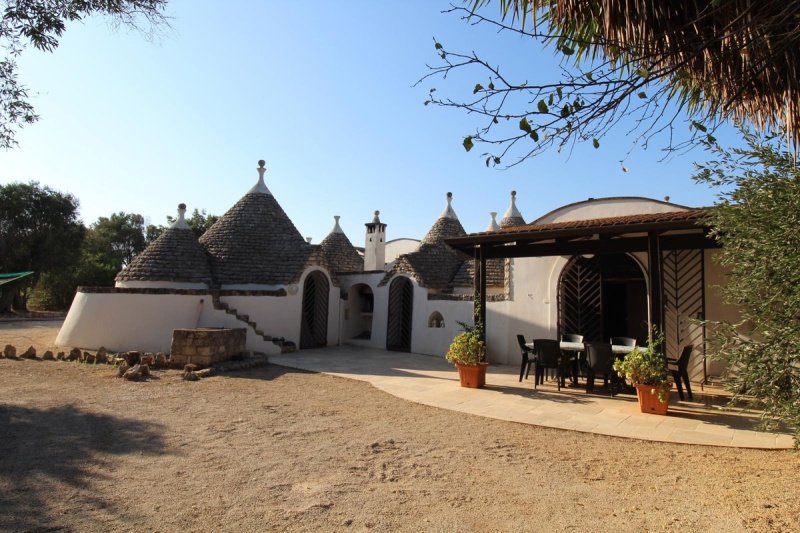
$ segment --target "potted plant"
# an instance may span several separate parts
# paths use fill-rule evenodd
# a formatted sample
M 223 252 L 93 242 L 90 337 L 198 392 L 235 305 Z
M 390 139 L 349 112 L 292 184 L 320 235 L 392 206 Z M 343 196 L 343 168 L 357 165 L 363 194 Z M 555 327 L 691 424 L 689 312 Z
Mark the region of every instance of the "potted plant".
M 646 413 L 661 414 L 667 414 L 669 394 L 672 384 L 669 375 L 666 360 L 660 349 L 664 339 L 662 334 L 658 333 L 653 335 L 651 341 L 646 348 L 636 347 L 622 359 L 617 359 L 613 365 L 614 370 L 635 386 L 641 411 Z
M 457 366 L 461 386 L 471 388 L 482 388 L 485 384 L 485 376 L 488 363 L 486 359 L 486 347 L 482 337 L 480 328 L 462 325 L 466 330 L 457 335 L 453 340 L 445 356 L 447 361 Z

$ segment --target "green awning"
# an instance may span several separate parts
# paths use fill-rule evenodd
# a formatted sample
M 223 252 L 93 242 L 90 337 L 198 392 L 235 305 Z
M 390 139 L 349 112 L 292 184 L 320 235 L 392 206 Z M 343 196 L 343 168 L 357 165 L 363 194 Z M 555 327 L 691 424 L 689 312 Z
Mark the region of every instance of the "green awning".
M 0 285 L 7 284 L 28 276 L 34 273 L 34 271 L 25 271 L 27 272 L 5 273 L 0 273 Z

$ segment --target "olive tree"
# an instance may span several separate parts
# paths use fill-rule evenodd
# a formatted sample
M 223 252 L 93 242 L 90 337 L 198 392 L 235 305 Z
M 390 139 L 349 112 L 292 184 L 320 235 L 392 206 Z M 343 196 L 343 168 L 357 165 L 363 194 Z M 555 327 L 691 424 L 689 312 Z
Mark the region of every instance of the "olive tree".
M 719 203 L 710 211 L 713 235 L 722 245 L 718 260 L 729 272 L 726 282 L 721 288 L 726 301 L 737 306 L 741 313 L 739 321 L 713 323 L 710 355 L 727 359 L 728 369 L 725 381 L 734 394 L 734 400 L 753 401 L 767 414 L 767 422 L 784 421 L 795 428 L 796 444 L 800 443 L 800 267 L 800 170 L 793 155 L 784 149 L 776 138 L 745 133 L 747 148 L 726 150 L 713 143 L 707 145 L 715 158 L 699 167 L 696 180 L 719 187 L 722 192 Z

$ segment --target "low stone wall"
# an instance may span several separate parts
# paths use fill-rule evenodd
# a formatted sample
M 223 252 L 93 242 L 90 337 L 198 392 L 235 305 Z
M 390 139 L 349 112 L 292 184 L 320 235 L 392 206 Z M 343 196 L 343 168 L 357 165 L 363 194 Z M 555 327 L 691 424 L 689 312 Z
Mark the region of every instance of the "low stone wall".
M 170 361 L 176 364 L 194 364 L 204 366 L 219 362 L 225 361 L 244 352 L 246 348 L 246 328 L 197 328 L 195 329 L 177 329 L 173 331 L 170 355 Z

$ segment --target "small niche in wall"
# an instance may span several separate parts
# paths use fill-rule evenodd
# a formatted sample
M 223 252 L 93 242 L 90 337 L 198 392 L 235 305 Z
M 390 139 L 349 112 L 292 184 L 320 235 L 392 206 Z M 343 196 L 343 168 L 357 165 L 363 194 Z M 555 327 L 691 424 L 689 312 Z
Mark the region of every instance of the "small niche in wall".
M 441 313 L 435 310 L 430 316 L 428 320 L 428 328 L 444 328 L 445 324 L 444 319 Z

